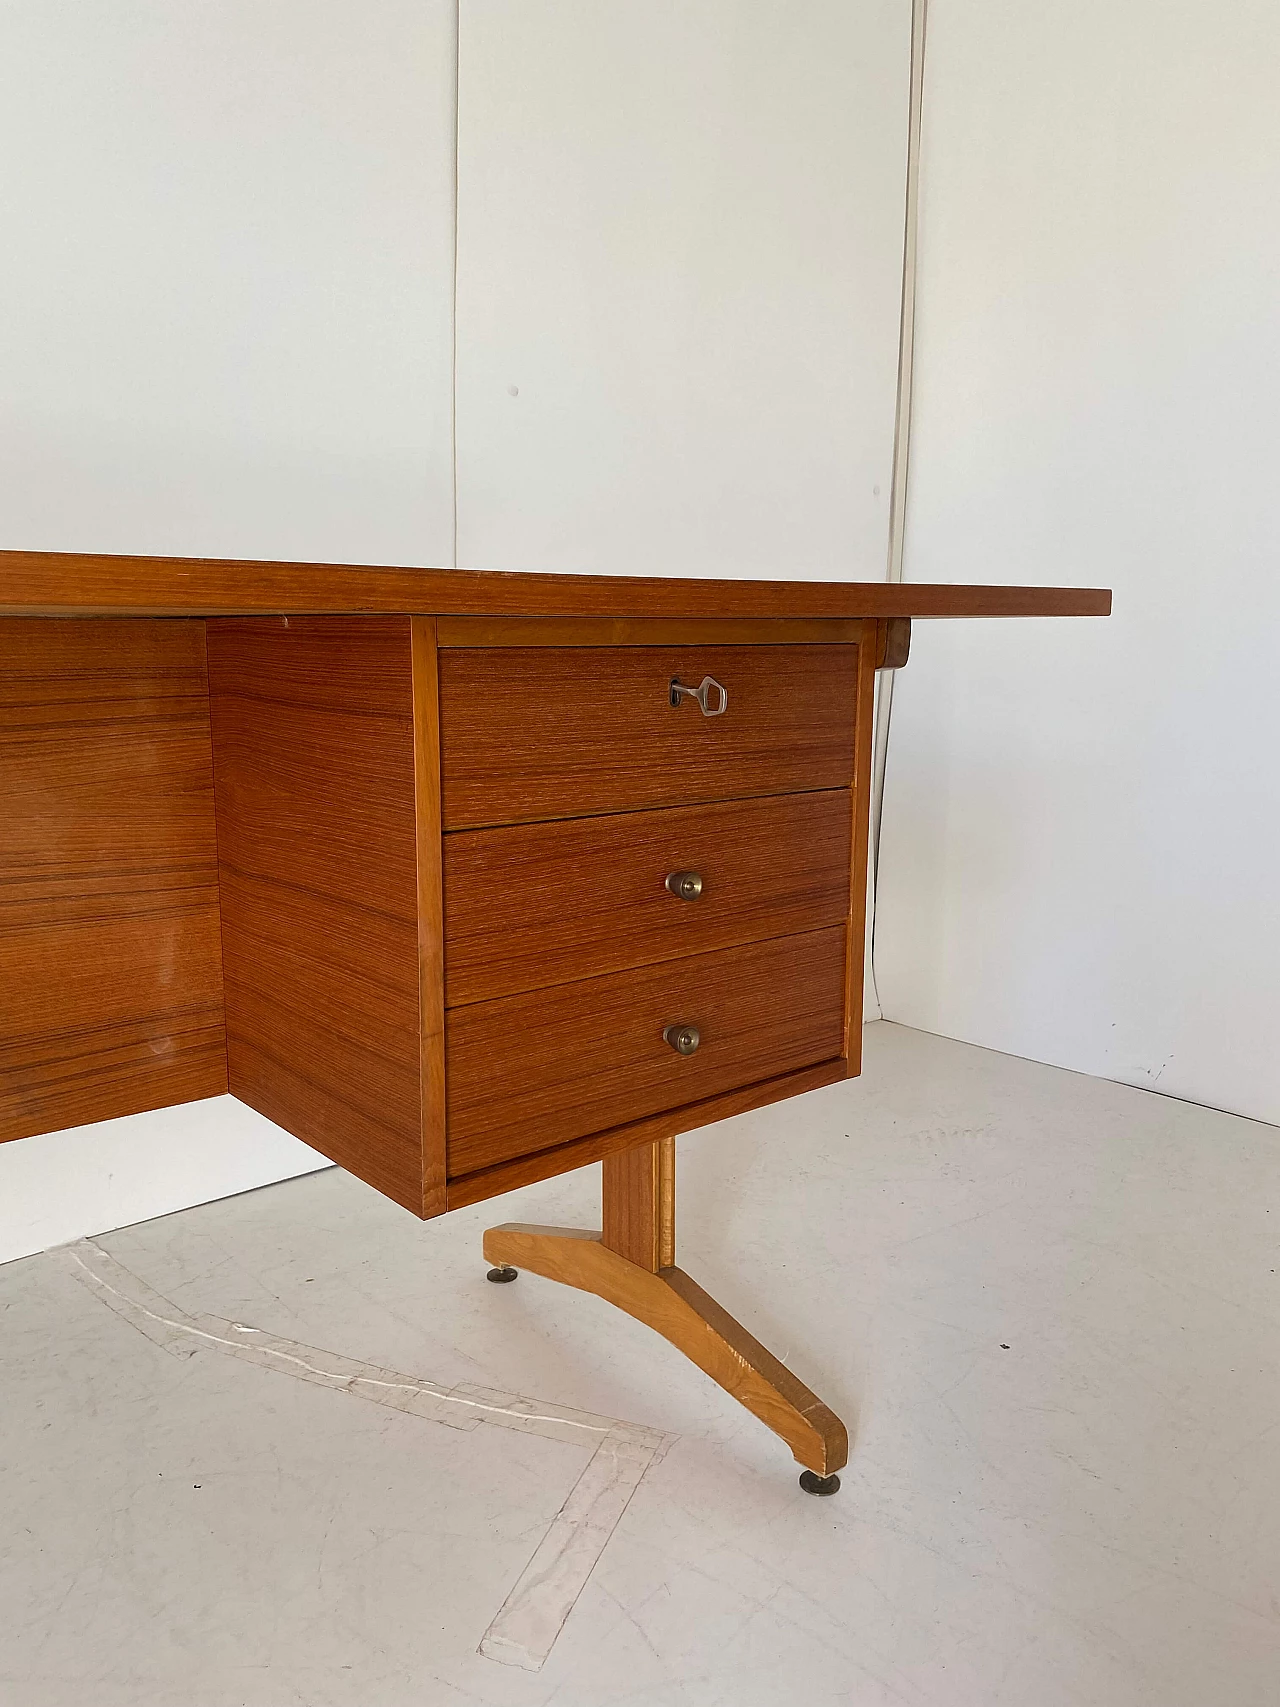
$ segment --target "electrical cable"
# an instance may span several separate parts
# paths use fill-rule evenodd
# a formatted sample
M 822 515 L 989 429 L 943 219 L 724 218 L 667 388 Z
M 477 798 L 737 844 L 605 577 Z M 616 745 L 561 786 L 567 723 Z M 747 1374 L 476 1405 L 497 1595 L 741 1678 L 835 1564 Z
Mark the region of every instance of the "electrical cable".
M 899 351 L 890 519 L 886 581 L 899 582 L 903 579 L 904 546 L 913 385 L 919 187 L 925 46 L 928 0 L 912 0 L 910 74 Z M 878 1009 L 883 1017 L 876 968 L 876 935 L 878 919 L 880 854 L 885 783 L 895 672 L 886 669 L 877 679 L 872 776 L 871 822 L 872 826 L 869 955 L 872 988 Z

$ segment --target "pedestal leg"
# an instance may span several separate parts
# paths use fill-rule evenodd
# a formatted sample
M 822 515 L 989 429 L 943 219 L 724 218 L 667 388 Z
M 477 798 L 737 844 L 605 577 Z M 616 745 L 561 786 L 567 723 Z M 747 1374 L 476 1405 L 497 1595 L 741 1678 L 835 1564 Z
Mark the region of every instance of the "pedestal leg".
M 487 1230 L 483 1239 L 484 1257 L 499 1269 L 524 1269 L 598 1295 L 660 1333 L 786 1442 L 797 1461 L 813 1474 L 801 1482 L 813 1492 L 832 1492 L 838 1485 L 834 1474 L 847 1462 L 848 1438 L 844 1424 L 828 1407 L 674 1263 L 674 1139 L 664 1139 L 604 1159 L 602 1232 L 510 1224 Z

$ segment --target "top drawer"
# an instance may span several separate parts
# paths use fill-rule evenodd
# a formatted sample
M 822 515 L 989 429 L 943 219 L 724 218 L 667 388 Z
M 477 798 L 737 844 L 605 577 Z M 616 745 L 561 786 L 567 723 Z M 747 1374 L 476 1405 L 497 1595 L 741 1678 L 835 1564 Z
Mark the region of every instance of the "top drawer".
M 855 645 L 709 645 L 678 646 L 452 649 L 439 653 L 442 815 L 447 830 L 849 785 L 853 777 L 857 652 Z M 671 704 L 673 680 L 695 689 L 709 676 L 726 698 L 712 685 L 705 694 L 708 716 L 689 694 Z

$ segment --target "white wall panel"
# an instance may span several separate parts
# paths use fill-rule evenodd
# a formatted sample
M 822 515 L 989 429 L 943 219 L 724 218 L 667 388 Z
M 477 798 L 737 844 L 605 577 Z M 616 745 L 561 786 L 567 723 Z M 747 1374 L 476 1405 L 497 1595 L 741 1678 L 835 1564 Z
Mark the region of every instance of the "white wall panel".
M 879 579 L 885 568 L 896 376 L 910 48 L 910 0 L 462 0 L 460 12 L 458 333 L 458 562 L 476 568 Z
M 60 1244 L 330 1166 L 326 1158 L 237 1100 L 226 1096 L 0 1144 L 0 1264 Z
M 889 755 L 876 946 L 879 991 L 887 1018 L 1280 1122 L 1280 761 L 1280 504 L 1280 163 L 1280 9 L 1264 0 L 1054 0 L 1024 8 L 993 0 L 931 0 L 925 86 L 914 421 L 906 552 L 908 578 L 1113 584 L 1116 614 L 1109 622 L 918 624 L 911 664 L 897 680 Z
M 112 0 L 7 0 L 0 20 L 0 547 L 442 564 L 452 562 L 452 375 L 454 7 L 445 0 Z M 324 1158 L 243 1106 L 224 1098 L 0 1145 L 0 1260 L 326 1165 Z
M 0 542 L 5 547 L 445 564 L 452 562 L 451 430 L 455 16 L 452 0 L 112 0 L 9 0 L 0 9 Z

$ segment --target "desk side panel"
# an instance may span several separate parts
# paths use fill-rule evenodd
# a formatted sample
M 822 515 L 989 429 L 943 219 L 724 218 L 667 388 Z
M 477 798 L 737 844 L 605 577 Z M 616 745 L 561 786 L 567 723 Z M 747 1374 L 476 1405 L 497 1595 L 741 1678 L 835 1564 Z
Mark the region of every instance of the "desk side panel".
M 849 796 L 851 813 L 851 863 L 846 944 L 847 949 L 844 1042 L 843 1052 L 848 1077 L 858 1076 L 861 1071 L 868 900 L 875 735 L 877 669 L 892 647 L 902 645 L 902 635 L 886 633 L 889 624 L 865 623 L 858 664 L 854 737 L 855 765 Z
M 416 1214 L 423 1213 L 414 729 L 410 618 L 405 617 L 211 619 L 208 634 L 231 1092 Z
M 0 619 L 0 1139 L 13 1139 L 222 1094 L 227 1090 L 211 752 L 203 622 L 190 620 Z

